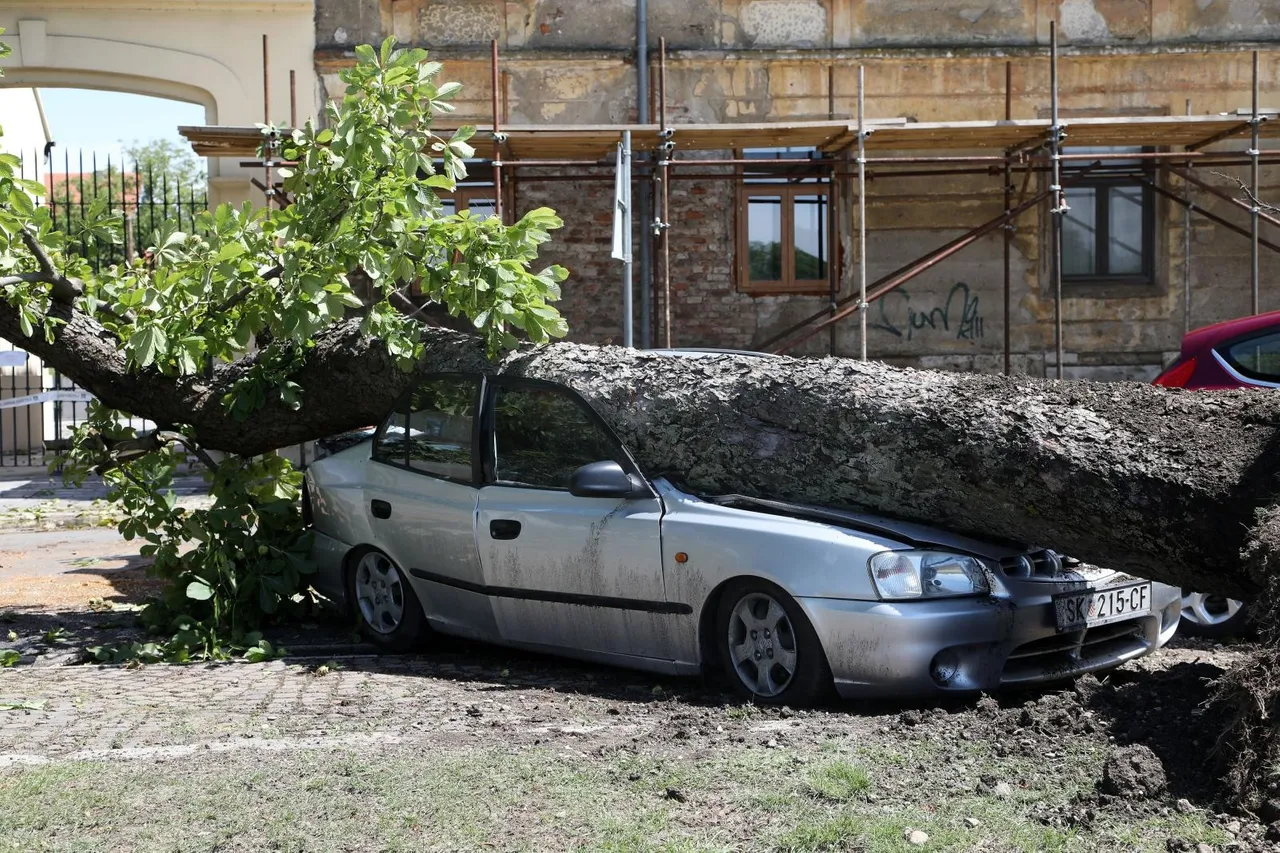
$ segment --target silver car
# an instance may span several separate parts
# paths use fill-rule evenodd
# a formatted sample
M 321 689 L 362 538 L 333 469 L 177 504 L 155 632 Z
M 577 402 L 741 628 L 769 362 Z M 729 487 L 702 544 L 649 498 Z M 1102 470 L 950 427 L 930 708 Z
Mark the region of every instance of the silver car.
M 1117 666 L 1156 650 L 1175 633 L 1180 618 L 1180 590 L 1065 560 L 1051 551 L 966 538 L 937 529 L 864 514 L 733 495 L 696 494 L 669 474 L 643 470 L 585 401 L 569 388 L 543 382 L 474 375 L 440 375 L 423 380 L 370 437 L 313 463 L 306 475 L 305 509 L 314 529 L 319 591 L 354 615 L 372 641 L 389 650 L 410 649 L 430 631 L 664 673 L 723 672 L 739 692 L 761 703 L 807 703 L 834 689 L 844 698 L 962 693 L 1050 681 Z

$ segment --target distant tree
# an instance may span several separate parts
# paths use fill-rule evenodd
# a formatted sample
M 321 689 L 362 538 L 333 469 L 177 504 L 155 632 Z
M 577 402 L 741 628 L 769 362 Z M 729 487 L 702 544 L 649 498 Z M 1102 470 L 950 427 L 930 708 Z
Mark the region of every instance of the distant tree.
M 144 142 L 135 140 L 124 145 L 126 163 L 133 166 L 133 174 L 126 174 L 126 187 L 136 174 L 141 178 L 144 197 L 150 195 L 158 201 L 163 200 L 172 202 L 180 191 L 184 199 L 194 194 L 202 194 L 207 180 L 205 165 L 187 148 L 169 139 L 157 139 Z
M 125 246 L 119 239 L 119 223 L 104 230 L 102 213 L 117 214 L 130 223 L 134 246 L 146 245 L 157 226 L 171 218 L 180 218 L 184 227 L 193 224 L 193 218 L 205 205 L 207 175 L 203 163 L 190 151 L 172 140 L 157 139 L 148 141 L 135 140 L 123 144 L 124 156 L 121 161 L 79 172 L 48 172 L 45 179 L 47 202 L 54 222 L 70 239 L 68 249 L 98 265 L 124 260 Z M 90 228 L 87 223 L 95 223 L 100 227 Z

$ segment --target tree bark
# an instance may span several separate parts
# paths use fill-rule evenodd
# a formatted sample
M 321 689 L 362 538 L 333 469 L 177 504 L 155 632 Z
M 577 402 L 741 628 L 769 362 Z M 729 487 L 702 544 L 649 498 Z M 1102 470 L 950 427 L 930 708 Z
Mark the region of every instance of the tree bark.
M 322 334 L 294 379 L 304 390 L 300 412 L 273 400 L 242 423 L 229 418 L 221 398 L 253 366 L 253 357 L 215 369 L 211 378 L 173 378 L 156 372 L 129 373 L 112 336 L 94 321 L 65 307 L 53 343 L 25 338 L 17 327 L 16 313 L 0 303 L 0 335 L 40 356 L 107 404 L 166 426 L 183 426 L 205 448 L 251 455 L 380 421 L 416 378 L 433 372 L 486 371 L 557 381 L 576 389 L 609 422 L 648 474 L 672 473 L 698 492 L 758 495 L 824 506 L 856 507 L 966 533 L 1049 546 L 1076 558 L 1178 585 L 1242 597 L 1262 587 L 1280 550 L 1280 520 L 1259 517 L 1276 499 L 1280 397 L 1254 392 L 1186 393 L 1131 383 L 1101 384 L 907 370 L 840 359 L 798 359 L 725 355 L 687 357 L 567 344 L 525 349 L 490 363 L 477 340 L 447 329 L 425 329 L 426 354 L 411 374 L 398 369 L 378 341 L 360 335 L 359 320 L 342 321 Z

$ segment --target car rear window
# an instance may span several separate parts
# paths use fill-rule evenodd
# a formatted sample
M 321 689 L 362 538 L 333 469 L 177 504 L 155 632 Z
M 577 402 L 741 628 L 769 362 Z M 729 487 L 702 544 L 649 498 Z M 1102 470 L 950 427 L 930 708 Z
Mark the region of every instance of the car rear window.
M 424 381 L 414 391 L 405 408 L 392 414 L 383 427 L 375 448 L 375 459 L 447 479 L 466 482 L 473 481 L 472 454 L 474 417 L 478 400 L 480 383 L 478 378 L 440 377 Z
M 1267 381 L 1280 382 L 1280 330 L 1230 344 L 1224 354 L 1226 359 L 1234 368 L 1247 377 Z

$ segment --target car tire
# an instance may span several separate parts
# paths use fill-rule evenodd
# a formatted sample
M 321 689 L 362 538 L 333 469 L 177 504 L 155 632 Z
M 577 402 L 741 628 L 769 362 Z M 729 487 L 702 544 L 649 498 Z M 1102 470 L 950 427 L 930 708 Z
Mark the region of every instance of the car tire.
M 1218 638 L 1230 636 L 1247 636 L 1251 631 L 1248 607 L 1241 602 L 1220 596 L 1210 595 L 1183 590 L 1182 611 L 1179 632 L 1189 636 L 1208 638 Z
M 373 644 L 388 652 L 407 652 L 420 645 L 428 630 L 422 607 L 405 573 L 384 552 L 371 548 L 353 555 L 346 580 L 347 599 L 358 622 L 361 633 Z
M 798 706 L 812 704 L 828 695 L 832 687 L 832 674 L 822 645 L 808 618 L 793 598 L 775 584 L 759 579 L 744 579 L 731 582 L 722 592 L 718 605 L 716 622 L 717 644 L 723 669 L 736 691 L 756 704 Z

